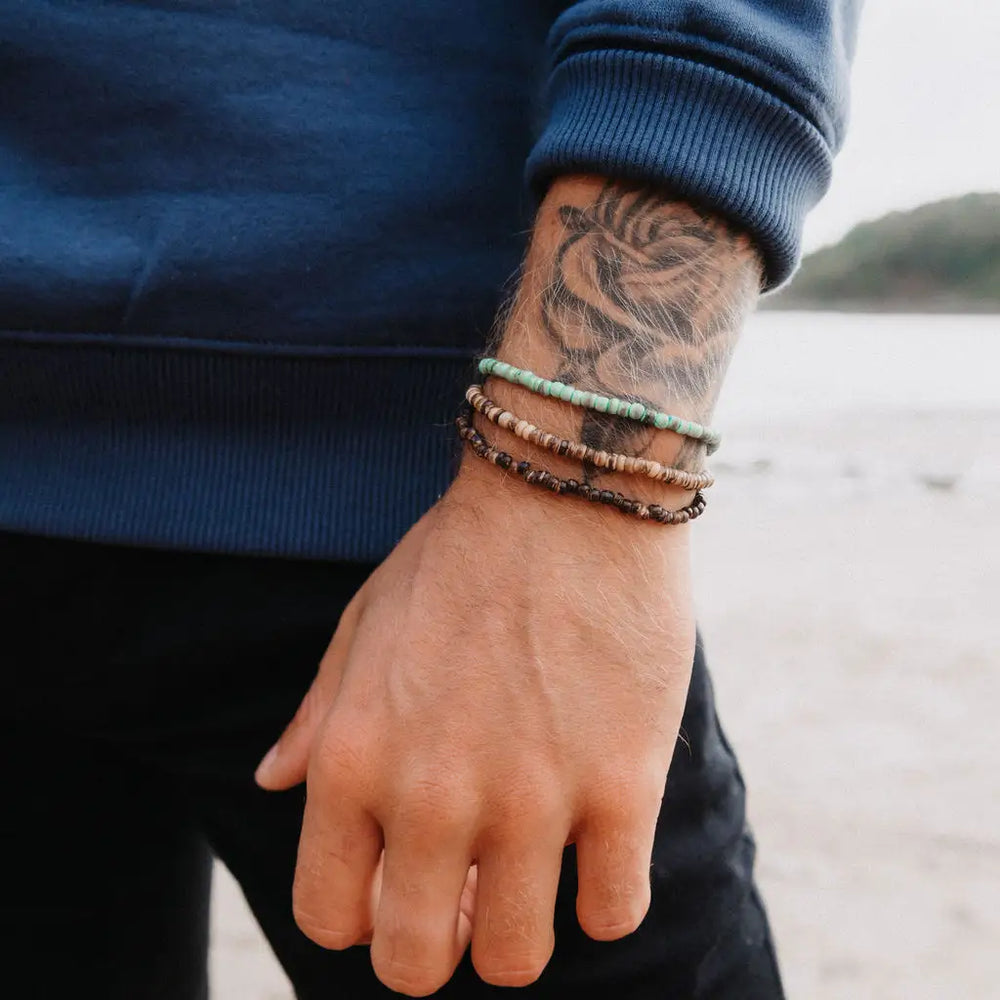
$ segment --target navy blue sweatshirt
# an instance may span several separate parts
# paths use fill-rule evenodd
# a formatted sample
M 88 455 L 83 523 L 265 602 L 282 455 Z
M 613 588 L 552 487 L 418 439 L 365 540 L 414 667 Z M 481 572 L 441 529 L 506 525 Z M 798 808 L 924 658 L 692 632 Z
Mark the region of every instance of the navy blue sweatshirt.
M 852 0 L 467 0 L 163 0 L 157 3 L 0 0 L 0 530 L 176 548 L 324 558 L 379 559 L 446 486 L 455 460 L 449 423 L 506 283 L 515 271 L 535 202 L 553 176 L 577 171 L 651 182 L 724 214 L 751 234 L 766 261 L 768 284 L 783 282 L 795 265 L 803 216 L 824 192 L 845 125 L 848 59 L 858 12 Z

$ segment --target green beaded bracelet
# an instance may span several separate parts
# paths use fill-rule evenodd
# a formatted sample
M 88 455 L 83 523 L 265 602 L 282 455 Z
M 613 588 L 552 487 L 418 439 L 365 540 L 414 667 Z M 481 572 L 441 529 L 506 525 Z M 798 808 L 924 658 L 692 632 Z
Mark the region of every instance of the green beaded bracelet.
M 649 408 L 639 402 L 605 396 L 556 381 L 545 379 L 526 369 L 521 369 L 495 358 L 482 358 L 477 365 L 481 375 L 502 378 L 513 384 L 522 386 L 536 393 L 600 412 L 633 420 L 656 428 L 673 432 L 705 443 L 708 455 L 715 452 L 721 442 L 721 436 L 715 431 L 696 422 L 687 420 Z

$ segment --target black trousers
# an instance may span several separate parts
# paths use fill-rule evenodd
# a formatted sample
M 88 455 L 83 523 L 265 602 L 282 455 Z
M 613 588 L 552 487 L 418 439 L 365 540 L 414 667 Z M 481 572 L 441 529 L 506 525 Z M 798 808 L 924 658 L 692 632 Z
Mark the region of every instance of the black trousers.
M 293 713 L 313 674 L 342 608 L 367 576 L 370 566 L 151 551 L 0 534 L 1 734 L 5 767 L 0 940 L 4 941 L 4 977 L 22 1000 L 92 997 L 108 1000 L 194 1000 L 206 996 L 207 917 L 212 854 L 221 858 L 234 874 L 301 1000 L 390 997 L 371 972 L 366 948 L 326 953 L 298 932 L 291 915 L 290 894 L 304 792 L 264 793 L 252 783 L 253 768 Z M 670 771 L 654 850 L 652 908 L 640 930 L 620 942 L 595 943 L 575 924 L 575 862 L 568 848 L 558 901 L 556 954 L 539 982 L 521 991 L 525 997 L 574 997 L 769 1000 L 783 996 L 766 919 L 752 880 L 754 845 L 744 821 L 744 790 L 734 757 L 718 725 L 703 657 L 699 647 L 680 741 Z M 503 992 L 481 983 L 466 959 L 440 997 L 475 998 Z

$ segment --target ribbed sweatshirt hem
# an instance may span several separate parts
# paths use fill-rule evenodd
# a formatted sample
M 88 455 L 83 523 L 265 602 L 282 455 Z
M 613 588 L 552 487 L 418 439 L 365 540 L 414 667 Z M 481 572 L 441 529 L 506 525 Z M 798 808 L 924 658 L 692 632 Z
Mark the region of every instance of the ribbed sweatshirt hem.
M 266 354 L 229 349 L 171 349 L 139 343 L 63 342 L 0 336 L 0 530 L 139 546 L 307 558 L 368 561 L 381 559 L 446 488 L 455 469 L 458 450 L 450 421 L 473 370 L 472 354 L 378 352 L 361 348 L 315 354 Z
M 832 152 L 820 132 L 793 107 L 757 86 L 710 65 L 657 52 L 601 49 L 570 54 L 554 68 L 550 81 L 548 123 L 527 163 L 527 178 L 538 194 L 557 175 L 585 172 L 661 185 L 679 197 L 710 206 L 750 234 L 765 262 L 766 290 L 778 286 L 792 274 L 798 260 L 804 216 L 823 194 L 830 182 Z

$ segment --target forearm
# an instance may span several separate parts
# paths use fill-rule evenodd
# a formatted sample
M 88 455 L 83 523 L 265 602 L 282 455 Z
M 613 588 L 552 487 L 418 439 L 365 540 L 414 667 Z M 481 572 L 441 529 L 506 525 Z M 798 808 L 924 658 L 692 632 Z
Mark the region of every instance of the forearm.
M 588 177 L 569 177 L 554 183 L 539 211 L 518 294 L 498 327 L 492 351 L 501 359 L 544 376 L 609 396 L 639 401 L 646 406 L 704 424 L 710 417 L 742 323 L 757 299 L 760 281 L 760 262 L 748 239 L 720 220 L 654 190 Z M 631 421 L 554 401 L 492 378 L 488 394 L 499 403 L 548 431 L 604 451 L 639 455 L 691 471 L 701 469 L 706 448 L 697 441 Z M 622 489 L 622 476 L 542 452 L 518 440 L 522 452 L 554 471 L 600 485 L 614 477 L 614 489 Z M 632 495 L 649 498 L 664 494 L 649 480 L 627 484 Z

